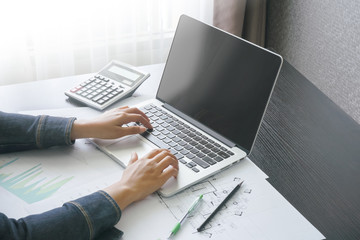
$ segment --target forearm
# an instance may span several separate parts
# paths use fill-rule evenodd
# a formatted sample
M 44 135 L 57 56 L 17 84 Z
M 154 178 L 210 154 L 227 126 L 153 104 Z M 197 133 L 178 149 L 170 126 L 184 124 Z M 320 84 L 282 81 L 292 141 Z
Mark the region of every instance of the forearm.
M 0 152 L 7 152 L 31 149 L 36 148 L 45 148 L 57 145 L 67 145 L 72 144 L 70 135 L 74 118 L 65 118 L 45 116 L 35 116 L 0 112 Z
M 0 214 L 0 239 L 51 239 L 55 240 L 60 239 L 93 239 L 101 233 L 115 225 L 119 220 L 121 215 L 121 211 L 112 198 L 104 192 L 100 191 L 90 195 L 65 204 L 63 206 L 41 214 L 33 215 L 17 220 L 7 218 L 4 214 Z

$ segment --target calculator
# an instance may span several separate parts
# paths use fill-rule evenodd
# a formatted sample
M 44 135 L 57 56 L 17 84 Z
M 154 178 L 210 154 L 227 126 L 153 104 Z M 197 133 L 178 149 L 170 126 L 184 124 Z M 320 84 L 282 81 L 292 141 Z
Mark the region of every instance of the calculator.
M 134 91 L 150 76 L 150 74 L 142 71 L 131 65 L 121 62 L 113 60 L 92 77 L 78 85 L 67 91 L 64 94 L 71 98 L 81 102 L 91 107 L 101 110 L 106 108 L 121 99 L 131 96 Z

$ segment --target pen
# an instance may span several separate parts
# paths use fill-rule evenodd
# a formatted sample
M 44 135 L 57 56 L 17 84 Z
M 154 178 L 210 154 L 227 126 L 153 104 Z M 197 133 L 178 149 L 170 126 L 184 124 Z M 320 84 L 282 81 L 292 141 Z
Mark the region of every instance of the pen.
M 180 228 L 182 224 L 188 216 L 198 205 L 200 201 L 203 197 L 203 195 L 201 195 L 197 198 L 196 198 L 187 212 L 183 217 L 175 226 L 171 232 L 170 236 L 167 238 L 169 239 L 177 233 Z
M 236 192 L 241 186 L 244 181 L 242 181 L 242 182 L 236 185 L 235 187 L 229 194 L 220 204 L 210 215 L 200 226 L 201 227 L 197 228 L 197 231 L 200 232 L 204 229 L 205 225 L 212 219 L 221 208 Z

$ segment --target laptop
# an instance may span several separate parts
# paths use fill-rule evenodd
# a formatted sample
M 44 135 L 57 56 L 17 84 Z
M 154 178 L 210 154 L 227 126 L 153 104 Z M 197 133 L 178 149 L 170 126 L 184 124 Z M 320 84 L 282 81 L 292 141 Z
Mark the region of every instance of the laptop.
M 137 152 L 140 157 L 154 148 L 167 148 L 179 159 L 179 171 L 177 179 L 171 178 L 159 191 L 161 195 L 168 197 L 231 166 L 249 155 L 253 146 L 267 106 L 282 64 L 282 57 L 272 52 L 226 32 L 185 15 L 181 15 L 155 99 L 150 99 L 135 106 L 145 112 L 150 119 L 154 129 L 141 135 L 129 136 L 115 140 L 93 140 L 95 144 L 117 162 L 126 167 L 132 152 Z

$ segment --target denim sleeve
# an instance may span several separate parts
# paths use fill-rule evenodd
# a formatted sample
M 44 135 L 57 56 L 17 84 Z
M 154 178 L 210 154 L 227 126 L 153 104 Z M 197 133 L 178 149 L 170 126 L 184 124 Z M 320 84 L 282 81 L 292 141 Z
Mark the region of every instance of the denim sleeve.
M 44 115 L 40 116 L 35 116 L 0 112 L 0 153 L 9 152 L 39 148 L 45 148 L 57 145 L 69 145 L 74 143 L 71 140 L 71 130 L 75 118 L 69 118 L 53 117 Z
M 0 214 L 0 239 L 30 239 L 36 239 L 40 240 L 47 239 L 57 240 L 64 239 L 70 240 L 93 239 L 106 230 L 114 226 L 119 220 L 121 216 L 121 210 L 113 199 L 105 191 L 99 191 L 92 194 L 64 204 L 63 206 L 41 214 L 33 215 L 17 220 L 7 218 L 4 214 Z

